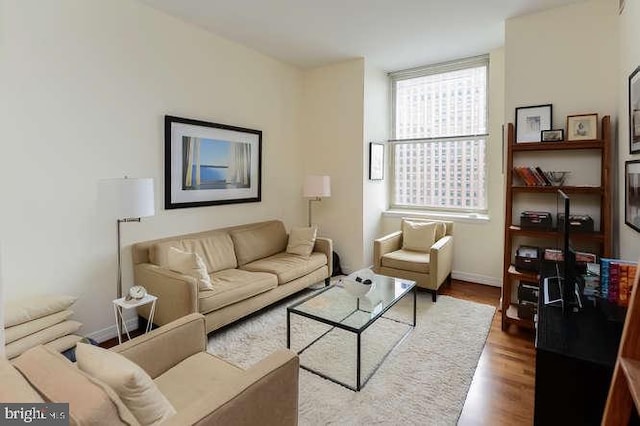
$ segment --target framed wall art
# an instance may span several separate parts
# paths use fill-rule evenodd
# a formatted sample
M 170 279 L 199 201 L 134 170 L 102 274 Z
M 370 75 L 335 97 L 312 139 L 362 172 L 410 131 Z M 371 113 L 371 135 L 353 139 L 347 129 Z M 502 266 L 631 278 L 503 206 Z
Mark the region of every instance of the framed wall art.
M 640 160 L 625 161 L 625 223 L 636 231 L 640 232 Z
M 640 66 L 629 76 L 629 117 L 630 139 L 630 153 L 640 153 Z
M 594 113 L 590 114 L 571 115 L 567 117 L 567 141 L 596 140 L 598 137 L 598 114 Z
M 552 130 L 552 104 L 541 105 L 516 108 L 516 123 L 515 127 L 516 135 L 516 143 L 541 142 L 541 131 Z
M 369 158 L 370 162 L 369 167 L 369 180 L 384 180 L 384 145 L 379 143 L 369 143 Z
M 541 140 L 544 142 L 559 142 L 564 141 L 564 130 L 562 129 L 557 129 L 555 130 L 543 130 L 541 133 Z
M 172 209 L 236 203 L 257 202 L 261 201 L 261 153 L 262 131 L 172 116 L 165 116 L 165 209 Z

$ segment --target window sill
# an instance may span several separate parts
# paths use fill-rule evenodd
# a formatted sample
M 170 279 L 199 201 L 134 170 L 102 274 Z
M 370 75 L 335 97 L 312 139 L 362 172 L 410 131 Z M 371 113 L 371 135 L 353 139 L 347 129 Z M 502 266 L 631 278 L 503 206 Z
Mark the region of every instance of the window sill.
M 474 213 L 458 213 L 445 211 L 439 212 L 435 211 L 391 209 L 386 211 L 381 214 L 385 217 L 401 218 L 405 217 L 428 218 L 444 220 L 449 220 L 457 222 L 482 223 L 486 223 L 490 221 L 490 218 L 488 214 Z

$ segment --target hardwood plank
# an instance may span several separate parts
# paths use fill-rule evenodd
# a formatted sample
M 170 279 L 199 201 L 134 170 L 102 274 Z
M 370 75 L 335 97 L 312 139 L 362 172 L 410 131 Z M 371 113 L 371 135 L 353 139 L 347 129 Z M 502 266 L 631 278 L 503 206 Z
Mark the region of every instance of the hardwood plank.
M 458 423 L 460 425 L 531 425 L 533 420 L 535 381 L 535 357 L 534 332 L 513 326 L 506 332 L 502 332 L 500 314 L 496 312 L 482 353 Z M 441 293 L 457 298 L 499 306 L 500 288 L 454 280 L 450 286 L 446 286 Z

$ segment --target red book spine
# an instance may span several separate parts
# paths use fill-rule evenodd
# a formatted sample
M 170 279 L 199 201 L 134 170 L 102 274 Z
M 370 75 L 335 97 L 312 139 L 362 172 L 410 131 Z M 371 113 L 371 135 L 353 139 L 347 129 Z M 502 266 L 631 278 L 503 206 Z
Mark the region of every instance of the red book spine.
M 619 299 L 619 286 L 620 270 L 620 266 L 618 263 L 612 262 L 609 268 L 609 287 L 608 300 L 613 303 L 617 303 Z

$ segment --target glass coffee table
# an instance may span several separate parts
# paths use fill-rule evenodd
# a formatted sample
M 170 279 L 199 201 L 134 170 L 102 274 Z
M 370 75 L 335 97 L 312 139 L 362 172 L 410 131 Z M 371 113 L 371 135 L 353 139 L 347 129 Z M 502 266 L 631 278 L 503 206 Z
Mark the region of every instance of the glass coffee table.
M 337 329 L 352 333 L 356 336 L 356 346 L 355 386 L 350 384 L 312 366 L 304 365 L 301 357 L 301 368 L 355 391 L 360 391 L 388 356 L 406 337 L 416 326 L 416 283 L 413 281 L 378 275 L 367 269 L 363 269 L 352 274 L 340 281 L 292 305 L 287 308 L 287 348 L 291 348 L 291 314 L 298 315 L 326 325 L 312 341 L 296 352 L 300 355 L 326 338 L 324 350 L 327 356 L 336 349 L 327 336 Z M 377 322 L 381 318 L 401 324 L 404 330 L 390 349 L 382 351 L 382 358 L 376 361 L 365 378 L 362 377 L 362 333 Z M 401 319 L 384 316 L 388 311 L 409 293 L 413 293 L 412 318 L 407 323 Z M 354 283 L 358 278 L 362 283 Z

